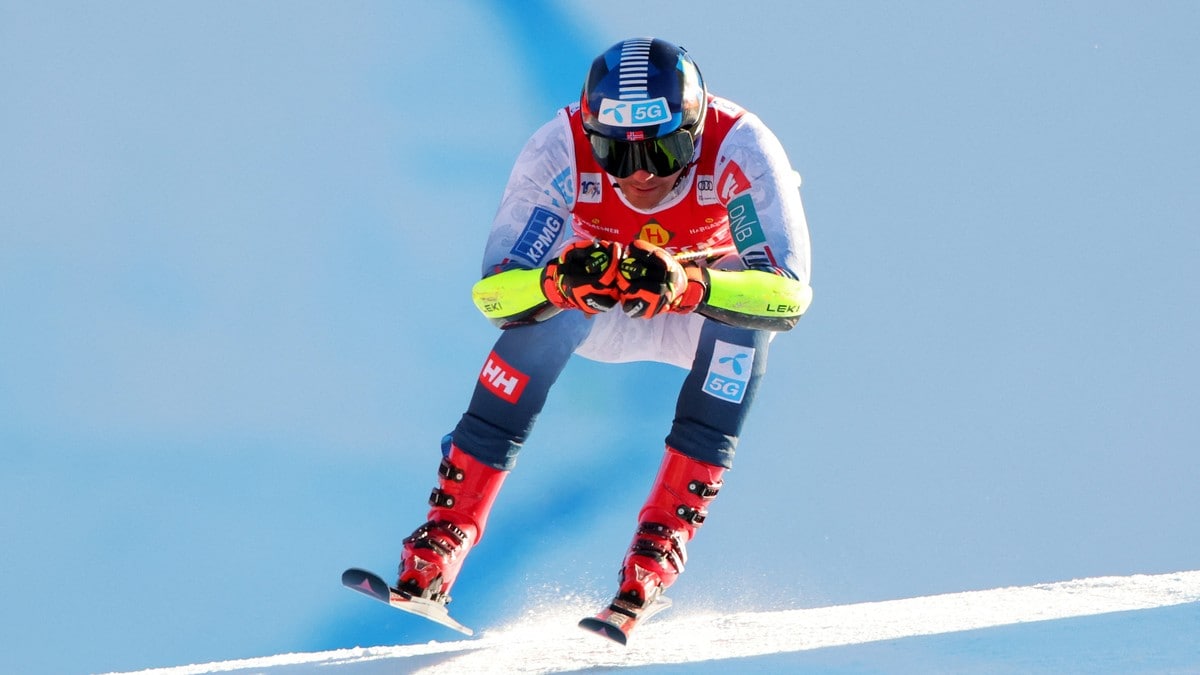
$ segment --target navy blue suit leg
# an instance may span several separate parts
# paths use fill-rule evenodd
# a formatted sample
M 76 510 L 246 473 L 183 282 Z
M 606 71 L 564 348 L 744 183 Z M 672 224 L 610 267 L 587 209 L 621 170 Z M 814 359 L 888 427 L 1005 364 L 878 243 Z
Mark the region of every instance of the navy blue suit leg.
M 546 321 L 503 331 L 483 365 L 467 410 L 451 434 L 453 441 L 459 448 L 486 464 L 502 470 L 512 470 L 520 451 L 546 401 L 549 391 L 574 352 L 587 336 L 592 325 L 587 316 L 578 311 L 565 311 Z
M 703 327 L 692 368 L 682 386 L 677 403 L 676 416 L 666 441 L 667 445 L 688 456 L 706 463 L 730 469 L 742 427 L 756 394 L 760 381 L 766 370 L 770 332 L 733 327 L 707 319 Z

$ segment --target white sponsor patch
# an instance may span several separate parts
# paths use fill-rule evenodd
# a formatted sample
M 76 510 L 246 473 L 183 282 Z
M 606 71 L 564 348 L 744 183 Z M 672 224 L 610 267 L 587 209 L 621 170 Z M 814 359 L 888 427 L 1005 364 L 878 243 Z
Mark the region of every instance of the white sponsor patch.
M 663 96 L 654 99 L 634 101 L 626 101 L 604 98 L 601 103 L 597 118 L 600 123 L 608 126 L 619 127 L 640 127 L 664 123 L 671 119 L 671 114 L 667 100 Z
M 751 372 L 755 353 L 754 349 L 717 340 L 714 346 L 713 354 L 704 386 L 705 393 L 722 400 L 737 404 L 742 402 Z
M 602 177 L 600 173 L 583 172 L 580 175 L 580 190 L 578 199 L 580 203 L 600 203 L 602 198 L 603 186 Z
M 711 175 L 698 175 L 696 178 L 696 191 L 697 203 L 701 205 L 712 205 L 720 203 L 716 190 L 714 177 Z

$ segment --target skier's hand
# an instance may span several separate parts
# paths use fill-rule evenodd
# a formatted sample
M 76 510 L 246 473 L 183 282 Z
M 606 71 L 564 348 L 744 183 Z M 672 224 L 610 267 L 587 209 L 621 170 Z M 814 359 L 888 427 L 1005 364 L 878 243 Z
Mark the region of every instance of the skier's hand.
M 687 280 L 686 289 L 670 304 L 669 311 L 676 313 L 689 313 L 693 311 L 703 302 L 707 299 L 710 285 L 710 279 L 707 269 L 695 263 L 688 264 L 684 263 L 683 267 Z
M 663 249 L 642 240 L 636 240 L 626 250 L 618 265 L 617 284 L 623 311 L 632 318 L 650 318 L 671 308 L 684 292 L 688 284 L 688 278 L 685 271 L 672 255 Z
M 574 242 L 544 268 L 542 278 L 542 290 L 551 303 L 562 309 L 576 309 L 591 314 L 607 311 L 616 305 L 619 297 L 617 287 L 617 263 L 621 256 L 621 247 L 617 243 L 600 240 Z

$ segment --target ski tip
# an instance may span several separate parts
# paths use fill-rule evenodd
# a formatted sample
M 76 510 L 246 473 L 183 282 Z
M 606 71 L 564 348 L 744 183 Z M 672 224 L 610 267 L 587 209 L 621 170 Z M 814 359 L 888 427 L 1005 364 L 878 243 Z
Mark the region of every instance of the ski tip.
M 594 617 L 589 617 L 581 620 L 578 624 L 580 628 L 596 633 L 605 637 L 624 646 L 627 645 L 627 635 L 617 627 L 609 623 Z
M 351 567 L 343 571 L 342 576 L 342 580 L 351 580 L 360 579 L 368 577 L 377 577 L 378 575 L 368 570 L 355 567 Z
M 384 602 L 389 602 L 391 591 L 387 582 L 377 575 L 369 571 L 357 568 L 350 568 L 343 572 L 341 581 L 345 587 Z
M 359 568 L 349 568 L 342 573 L 342 584 L 352 590 L 411 614 L 417 615 L 468 636 L 474 636 L 474 631 L 450 617 L 444 604 L 417 597 L 391 587 L 386 580 L 371 571 Z

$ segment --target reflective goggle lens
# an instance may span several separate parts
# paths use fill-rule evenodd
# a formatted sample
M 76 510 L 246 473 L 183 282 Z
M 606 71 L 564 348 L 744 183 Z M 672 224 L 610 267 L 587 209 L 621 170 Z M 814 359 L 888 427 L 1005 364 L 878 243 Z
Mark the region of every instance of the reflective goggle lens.
M 638 141 L 624 141 L 588 134 L 595 159 L 606 172 L 618 178 L 625 178 L 642 169 L 657 176 L 666 176 L 681 170 L 691 161 L 694 150 L 694 140 L 687 130 L 681 129 L 662 137 Z

